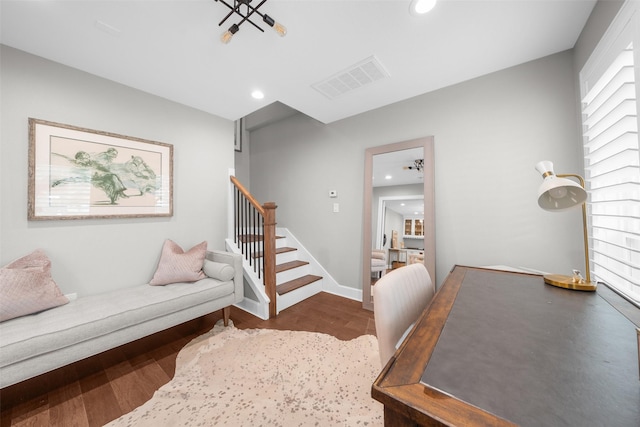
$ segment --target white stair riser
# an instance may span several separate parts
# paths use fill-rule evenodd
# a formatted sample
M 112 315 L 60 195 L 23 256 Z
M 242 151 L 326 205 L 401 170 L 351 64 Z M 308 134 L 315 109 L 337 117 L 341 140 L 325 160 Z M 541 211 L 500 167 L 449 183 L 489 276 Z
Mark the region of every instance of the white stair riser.
M 295 251 L 291 251 L 280 253 L 281 254 L 276 254 L 276 264 L 282 264 L 287 262 L 294 261 L 298 260 L 297 255 L 297 251 L 293 250 Z M 258 262 L 262 262 L 261 258 L 257 258 Z
M 298 255 L 297 251 L 291 251 L 282 253 L 276 255 L 276 264 L 282 264 L 284 263 L 293 261 L 298 260 Z
M 281 238 L 278 238 L 275 240 L 276 248 L 288 247 L 288 239 L 285 237 Z M 254 242 L 247 242 L 247 244 L 253 248 L 253 247 L 255 243 L 256 251 L 262 251 L 264 242 L 261 240 Z M 241 242 L 241 244 L 245 244 L 243 243 Z
M 303 287 L 287 293 L 281 296 L 277 294 L 277 307 L 278 313 L 293 305 L 322 291 L 322 279 L 321 279 Z
M 277 272 L 276 279 L 276 284 L 279 285 L 281 284 L 309 274 L 311 274 L 309 265 L 306 265 L 298 267 L 278 273 Z

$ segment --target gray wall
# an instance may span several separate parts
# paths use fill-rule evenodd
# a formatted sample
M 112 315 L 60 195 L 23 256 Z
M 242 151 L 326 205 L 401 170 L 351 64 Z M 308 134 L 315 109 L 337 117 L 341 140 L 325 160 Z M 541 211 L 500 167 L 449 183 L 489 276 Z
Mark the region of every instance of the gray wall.
M 542 180 L 533 167 L 537 161 L 547 159 L 554 161 L 559 172 L 582 172 L 581 146 L 575 90 L 572 51 L 567 51 L 436 91 L 334 123 L 325 125 L 300 114 L 251 133 L 251 190 L 259 201 L 275 201 L 278 205 L 278 224 L 291 230 L 342 286 L 361 288 L 364 153 L 366 148 L 432 135 L 435 139 L 436 283 L 440 284 L 454 264 L 477 265 L 507 264 L 566 274 L 573 268 L 583 269 L 580 212 L 556 214 L 543 211 L 536 205 L 537 189 Z M 327 193 L 333 189 L 338 190 L 340 213 L 332 213 L 332 200 Z
M 228 172 L 233 166 L 233 122 L 222 119 L 8 47 L 1 46 L 1 95 L 0 175 L 1 203 L 0 230 L 0 264 L 5 264 L 38 248 L 44 249 L 51 259 L 53 277 L 65 293 L 91 294 L 148 282 L 155 270 L 163 241 L 168 237 L 187 249 L 206 239 L 210 248 L 223 249 L 226 235 Z M 173 144 L 174 148 L 174 216 L 169 218 L 53 221 L 27 221 L 27 180 L 28 134 L 27 121 L 30 117 Z
M 436 174 L 437 281 L 441 282 L 453 264 L 510 264 L 563 273 L 583 265 L 579 219 L 572 213 L 552 214 L 539 210 L 534 199 L 540 180 L 532 165 L 543 158 L 553 160 L 559 172 L 582 172 L 580 129 L 576 87 L 577 74 L 623 2 L 612 0 L 598 2 L 574 50 L 505 70 L 328 125 L 324 125 L 301 114 L 251 132 L 252 147 L 242 146 L 240 174 L 261 201 L 277 201 L 279 225 L 289 227 L 342 285 L 360 288 L 364 150 L 369 147 L 431 135 L 435 136 Z M 222 248 L 225 235 L 227 170 L 233 166 L 233 123 L 3 46 L 0 52 L 0 124 L 0 265 L 40 247 L 46 250 L 53 262 L 53 276 L 65 292 L 93 293 L 146 282 L 153 273 L 163 239 L 172 238 L 186 248 L 205 239 L 212 248 Z M 28 116 L 174 144 L 174 217 L 167 219 L 96 220 L 27 222 L 27 120 Z M 328 198 L 328 190 L 338 190 L 338 200 Z M 340 202 L 340 213 L 331 213 L 334 201 Z

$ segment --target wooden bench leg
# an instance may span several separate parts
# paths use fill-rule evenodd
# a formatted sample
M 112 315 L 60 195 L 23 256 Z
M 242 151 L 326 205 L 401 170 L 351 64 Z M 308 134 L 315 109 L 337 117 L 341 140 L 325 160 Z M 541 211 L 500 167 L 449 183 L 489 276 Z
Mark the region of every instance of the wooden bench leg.
M 222 309 L 223 313 L 224 326 L 228 326 L 229 322 L 230 315 L 230 311 L 231 307 L 229 306 L 226 307 Z

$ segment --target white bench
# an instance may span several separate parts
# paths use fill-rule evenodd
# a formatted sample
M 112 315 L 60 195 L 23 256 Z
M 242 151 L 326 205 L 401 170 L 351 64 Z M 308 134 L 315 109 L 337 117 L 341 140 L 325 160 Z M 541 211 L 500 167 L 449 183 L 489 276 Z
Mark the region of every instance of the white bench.
M 61 306 L 32 315 L 23 316 L 0 323 L 0 389 L 118 346 L 213 312 L 222 309 L 226 326 L 229 317 L 230 307 L 243 299 L 242 255 L 218 251 L 207 251 L 206 258 L 212 261 L 230 264 L 234 269 L 233 280 L 223 281 L 210 277 L 191 283 L 179 283 L 160 286 L 143 285 L 97 295 L 82 297 Z

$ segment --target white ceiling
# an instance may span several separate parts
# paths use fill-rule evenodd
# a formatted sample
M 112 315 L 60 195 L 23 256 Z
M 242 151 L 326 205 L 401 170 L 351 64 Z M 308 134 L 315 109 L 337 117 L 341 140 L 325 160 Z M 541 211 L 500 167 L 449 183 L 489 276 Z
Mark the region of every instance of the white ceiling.
M 216 0 L 0 0 L 1 43 L 234 121 L 277 101 L 324 123 L 328 123 L 492 72 L 568 49 L 573 47 L 594 5 L 596 0 L 441 0 L 428 15 L 417 17 L 409 13 L 409 0 L 270 0 L 259 9 L 287 27 L 288 33 L 283 39 L 260 21 L 264 34 L 246 22 L 228 45 L 221 44 L 219 37 L 237 18 L 230 18 L 222 28 L 217 25 L 229 10 Z M 311 86 L 369 58 L 375 58 L 389 76 L 330 100 Z M 264 99 L 256 102 L 249 94 L 258 87 L 266 94 Z
M 424 218 L 424 199 L 404 199 L 400 200 L 393 200 L 385 201 L 385 207 L 395 212 L 404 217 Z
M 393 186 L 413 184 L 424 184 L 423 173 L 415 169 L 415 160 L 424 159 L 424 148 L 414 148 L 405 150 L 397 151 L 374 155 L 372 164 L 373 168 L 373 187 Z

